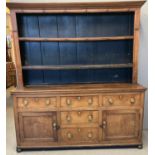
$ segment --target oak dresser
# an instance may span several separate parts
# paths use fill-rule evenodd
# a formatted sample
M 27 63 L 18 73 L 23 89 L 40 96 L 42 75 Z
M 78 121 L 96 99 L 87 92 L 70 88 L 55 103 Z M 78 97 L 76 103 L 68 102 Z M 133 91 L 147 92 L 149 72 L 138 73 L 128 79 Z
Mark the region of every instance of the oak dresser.
M 17 151 L 19 152 L 25 149 L 37 149 L 84 148 L 118 146 L 136 146 L 142 149 L 142 136 L 145 88 L 137 83 L 139 42 L 140 20 L 140 9 L 145 1 L 141 0 L 133 1 L 87 2 L 66 2 L 44 3 L 7 3 L 7 7 L 11 10 L 11 15 L 13 30 L 13 37 L 15 49 L 17 87 L 13 93 L 15 123 L 17 142 Z

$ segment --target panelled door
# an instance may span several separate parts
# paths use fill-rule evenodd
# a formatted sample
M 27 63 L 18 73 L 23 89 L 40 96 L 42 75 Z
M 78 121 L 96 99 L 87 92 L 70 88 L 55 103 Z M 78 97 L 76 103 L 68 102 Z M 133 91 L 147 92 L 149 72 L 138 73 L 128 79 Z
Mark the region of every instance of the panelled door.
M 102 124 L 101 126 L 103 130 L 103 140 L 122 140 L 133 139 L 137 139 L 139 134 L 140 122 L 140 114 L 138 110 L 134 110 L 130 109 L 132 110 L 106 110 L 102 112 Z
M 49 142 L 56 142 L 57 140 L 57 121 L 56 112 L 23 112 L 19 113 L 19 120 L 20 134 L 20 138 L 22 142 L 31 141 L 42 142 L 40 141 Z

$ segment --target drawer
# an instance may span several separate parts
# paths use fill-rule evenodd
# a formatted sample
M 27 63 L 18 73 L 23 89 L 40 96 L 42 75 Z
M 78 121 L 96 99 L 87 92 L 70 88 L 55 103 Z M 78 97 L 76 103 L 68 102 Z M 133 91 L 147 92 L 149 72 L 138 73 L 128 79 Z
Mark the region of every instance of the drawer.
M 140 94 L 121 94 L 115 95 L 117 94 L 112 94 L 110 95 L 103 95 L 102 98 L 102 105 L 105 106 L 127 106 L 140 105 Z
M 74 143 L 79 142 L 83 143 L 81 142 L 92 142 L 94 143 L 98 141 L 99 137 L 99 132 L 98 130 L 100 129 L 96 128 L 63 128 L 65 129 L 61 129 L 61 141 L 64 142 L 69 142 Z
M 57 106 L 57 102 L 56 97 L 31 97 L 23 98 L 25 97 L 20 97 L 18 98 L 17 99 L 17 105 L 19 109 L 32 109 L 36 110 L 34 109 L 49 108 L 55 108 Z
M 74 108 L 79 107 L 98 107 L 98 105 L 99 101 L 98 96 L 69 96 L 67 97 L 66 95 L 65 97 L 61 97 L 61 107 L 70 107 Z
M 99 116 L 99 115 L 98 111 L 72 111 L 70 112 L 61 112 L 61 125 L 81 125 L 90 124 L 90 125 L 94 124 L 98 124 Z

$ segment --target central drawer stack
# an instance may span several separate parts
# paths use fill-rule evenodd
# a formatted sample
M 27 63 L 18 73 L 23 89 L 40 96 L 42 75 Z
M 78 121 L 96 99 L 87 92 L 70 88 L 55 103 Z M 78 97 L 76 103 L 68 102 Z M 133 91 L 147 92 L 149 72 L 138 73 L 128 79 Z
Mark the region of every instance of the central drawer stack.
M 99 102 L 99 96 L 89 95 L 87 96 L 66 96 L 60 97 L 60 104 L 61 110 L 60 114 L 61 126 L 61 140 L 62 142 L 73 143 L 90 142 L 91 143 L 98 142 L 99 138 L 99 114 L 98 110 Z M 90 109 L 94 108 L 93 109 L 93 110 Z

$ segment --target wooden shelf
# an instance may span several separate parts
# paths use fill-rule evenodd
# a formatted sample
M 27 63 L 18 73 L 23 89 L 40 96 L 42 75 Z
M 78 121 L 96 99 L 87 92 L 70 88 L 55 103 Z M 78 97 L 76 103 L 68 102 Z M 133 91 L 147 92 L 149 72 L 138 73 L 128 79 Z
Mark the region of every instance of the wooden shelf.
M 133 36 L 116 36 L 112 37 L 88 37 L 72 38 L 41 38 L 25 37 L 19 37 L 19 40 L 22 41 L 49 41 L 47 42 L 54 41 L 99 41 L 114 40 L 126 40 L 133 39 Z
M 129 68 L 133 66 L 130 62 L 129 64 L 104 64 L 100 65 L 102 64 L 92 65 L 60 65 L 42 66 L 36 65 L 38 66 L 23 66 L 22 68 L 25 70 L 72 70 L 76 69 L 74 70 L 79 69 L 94 69 L 109 68 Z

